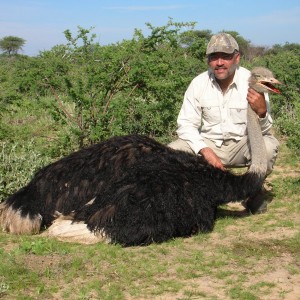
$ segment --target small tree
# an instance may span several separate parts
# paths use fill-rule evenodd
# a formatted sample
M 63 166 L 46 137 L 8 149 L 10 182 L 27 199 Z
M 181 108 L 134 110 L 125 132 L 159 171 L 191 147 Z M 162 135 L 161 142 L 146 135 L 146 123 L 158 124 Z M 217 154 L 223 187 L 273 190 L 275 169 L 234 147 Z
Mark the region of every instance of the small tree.
M 1 39 L 0 40 L 0 49 L 9 55 L 13 54 L 17 54 L 19 50 L 22 50 L 22 48 L 26 41 L 24 39 L 14 36 L 7 36 Z

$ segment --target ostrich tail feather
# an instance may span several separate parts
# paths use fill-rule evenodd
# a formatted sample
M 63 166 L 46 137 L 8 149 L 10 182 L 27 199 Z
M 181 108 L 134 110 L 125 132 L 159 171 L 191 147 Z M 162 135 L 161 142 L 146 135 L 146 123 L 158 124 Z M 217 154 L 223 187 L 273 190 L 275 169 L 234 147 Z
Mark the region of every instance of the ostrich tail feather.
M 42 217 L 39 213 L 31 217 L 29 214 L 25 215 L 20 212 L 22 211 L 18 209 L 16 210 L 11 206 L 1 202 L 0 207 L 0 227 L 2 227 L 3 231 L 9 232 L 15 234 L 35 234 L 39 233 L 41 227 L 42 221 Z

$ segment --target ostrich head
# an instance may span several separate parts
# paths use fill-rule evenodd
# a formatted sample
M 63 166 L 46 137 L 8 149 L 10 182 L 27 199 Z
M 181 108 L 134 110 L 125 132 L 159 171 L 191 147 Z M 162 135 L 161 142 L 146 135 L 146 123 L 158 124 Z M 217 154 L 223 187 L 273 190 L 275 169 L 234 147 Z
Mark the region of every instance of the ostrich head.
M 271 71 L 263 67 L 257 67 L 252 70 L 250 79 L 249 80 L 249 86 L 257 91 L 257 92 L 262 93 L 266 93 L 270 92 L 280 94 L 280 90 L 276 88 L 273 84 L 281 84 L 281 82 L 280 82 L 276 79 Z

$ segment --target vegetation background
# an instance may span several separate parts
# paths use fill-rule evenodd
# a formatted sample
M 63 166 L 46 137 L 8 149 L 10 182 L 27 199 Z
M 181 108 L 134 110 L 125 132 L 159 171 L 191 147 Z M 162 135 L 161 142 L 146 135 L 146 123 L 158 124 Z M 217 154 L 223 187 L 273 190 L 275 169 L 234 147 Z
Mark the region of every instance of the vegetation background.
M 0 145 L 1 161 L 0 200 L 25 183 L 37 169 L 51 161 L 87 145 L 118 135 L 133 133 L 146 134 L 164 142 L 175 139 L 176 121 L 185 90 L 193 77 L 207 69 L 205 54 L 206 46 L 212 34 L 210 30 L 193 30 L 194 23 L 175 23 L 171 18 L 165 26 L 157 27 L 147 24 L 150 30 L 150 35 L 146 37 L 137 29 L 131 40 L 124 40 L 120 43 L 102 46 L 94 42 L 96 37 L 92 32 L 93 28 L 87 29 L 79 27 L 74 36 L 69 30 L 65 30 L 66 44 L 54 46 L 51 50 L 42 52 L 35 58 L 16 54 L 10 50 L 0 56 Z M 237 40 L 241 48 L 242 60 L 241 65 L 250 68 L 260 65 L 268 67 L 283 82 L 281 95 L 272 95 L 272 108 L 276 131 L 287 139 L 287 146 L 296 151 L 300 150 L 300 44 L 275 45 L 270 49 L 252 46 L 250 42 L 236 32 L 230 32 Z
M 299 209 L 300 99 L 300 44 L 275 45 L 270 48 L 254 46 L 237 32 L 228 32 L 235 37 L 240 45 L 242 57 L 241 65 L 250 69 L 255 66 L 264 66 L 272 70 L 274 74 L 282 83 L 281 94 L 271 96 L 272 115 L 274 119 L 274 128 L 283 148 L 278 171 L 274 173 L 274 187 L 279 199 L 276 213 L 270 214 L 268 219 L 258 219 L 260 223 L 252 228 L 262 237 L 261 224 L 269 224 L 263 228 L 269 233 L 282 227 L 289 230 L 276 239 L 272 238 L 249 245 L 249 230 L 242 231 L 241 226 L 252 226 L 251 221 L 221 217 L 216 226 L 217 241 L 206 235 L 200 235 L 188 241 L 180 239 L 161 245 L 155 245 L 145 249 L 124 250 L 116 246 L 102 245 L 84 248 L 33 237 L 12 237 L 0 234 L 0 253 L 2 265 L 0 269 L 0 296 L 9 299 L 28 299 L 48 298 L 97 299 L 147 299 L 175 299 L 173 295 L 180 295 L 176 299 L 284 299 L 292 289 L 270 284 L 267 279 L 245 287 L 250 275 L 246 272 L 255 263 L 249 258 L 268 253 L 270 260 L 265 257 L 264 263 L 273 263 L 272 257 L 278 259 L 278 249 L 293 258 L 283 268 L 294 281 L 299 279 L 300 254 L 299 233 L 295 228 L 299 225 Z M 92 28 L 86 29 L 79 27 L 76 33 L 65 30 L 66 44 L 54 46 L 51 50 L 41 52 L 36 58 L 10 52 L 0 55 L 0 202 L 13 192 L 28 182 L 39 168 L 77 149 L 113 136 L 133 133 L 146 134 L 164 143 L 175 139 L 176 119 L 182 103 L 183 95 L 192 78 L 207 68 L 205 54 L 206 46 L 212 34 L 210 30 L 194 30 L 194 23 L 175 23 L 171 18 L 165 26 L 157 27 L 147 24 L 150 30 L 149 36 L 144 36 L 140 30 L 136 30 L 132 39 L 105 46 L 96 43 Z M 220 283 L 213 285 L 210 291 L 195 292 L 196 288 L 190 281 L 197 279 L 194 283 L 205 284 L 205 274 L 222 281 L 227 286 L 220 295 L 213 291 Z M 240 243 L 228 244 L 220 243 L 221 236 L 233 236 L 232 226 L 238 226 Z M 241 273 L 239 279 L 241 286 L 237 285 L 231 277 L 233 271 L 227 264 L 239 255 L 241 260 L 235 264 Z M 72 286 L 73 277 L 78 275 L 84 285 Z M 26 281 L 31 286 L 25 294 L 19 295 Z M 98 284 L 92 274 L 102 277 L 103 287 Z M 207 256 L 206 250 L 214 252 L 216 256 Z M 285 240 L 282 235 L 288 234 L 289 239 Z M 73 287 L 77 296 L 72 298 Z M 213 268 L 218 268 L 219 273 L 214 273 Z M 121 261 L 124 256 L 128 262 Z M 248 239 L 242 239 L 243 233 Z M 46 281 L 53 287 L 47 287 Z M 182 282 L 189 282 L 187 286 Z

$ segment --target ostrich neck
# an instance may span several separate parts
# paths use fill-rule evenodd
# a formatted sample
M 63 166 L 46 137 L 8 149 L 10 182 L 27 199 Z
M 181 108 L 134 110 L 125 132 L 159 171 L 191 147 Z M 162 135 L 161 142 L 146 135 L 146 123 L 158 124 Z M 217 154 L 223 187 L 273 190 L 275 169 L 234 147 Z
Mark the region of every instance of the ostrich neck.
M 266 149 L 261 130 L 260 124 L 259 124 L 257 115 L 252 109 L 250 105 L 248 105 L 247 114 L 247 129 L 251 152 L 251 165 L 249 171 L 255 173 L 264 178 L 265 178 L 267 170 L 267 162 Z

